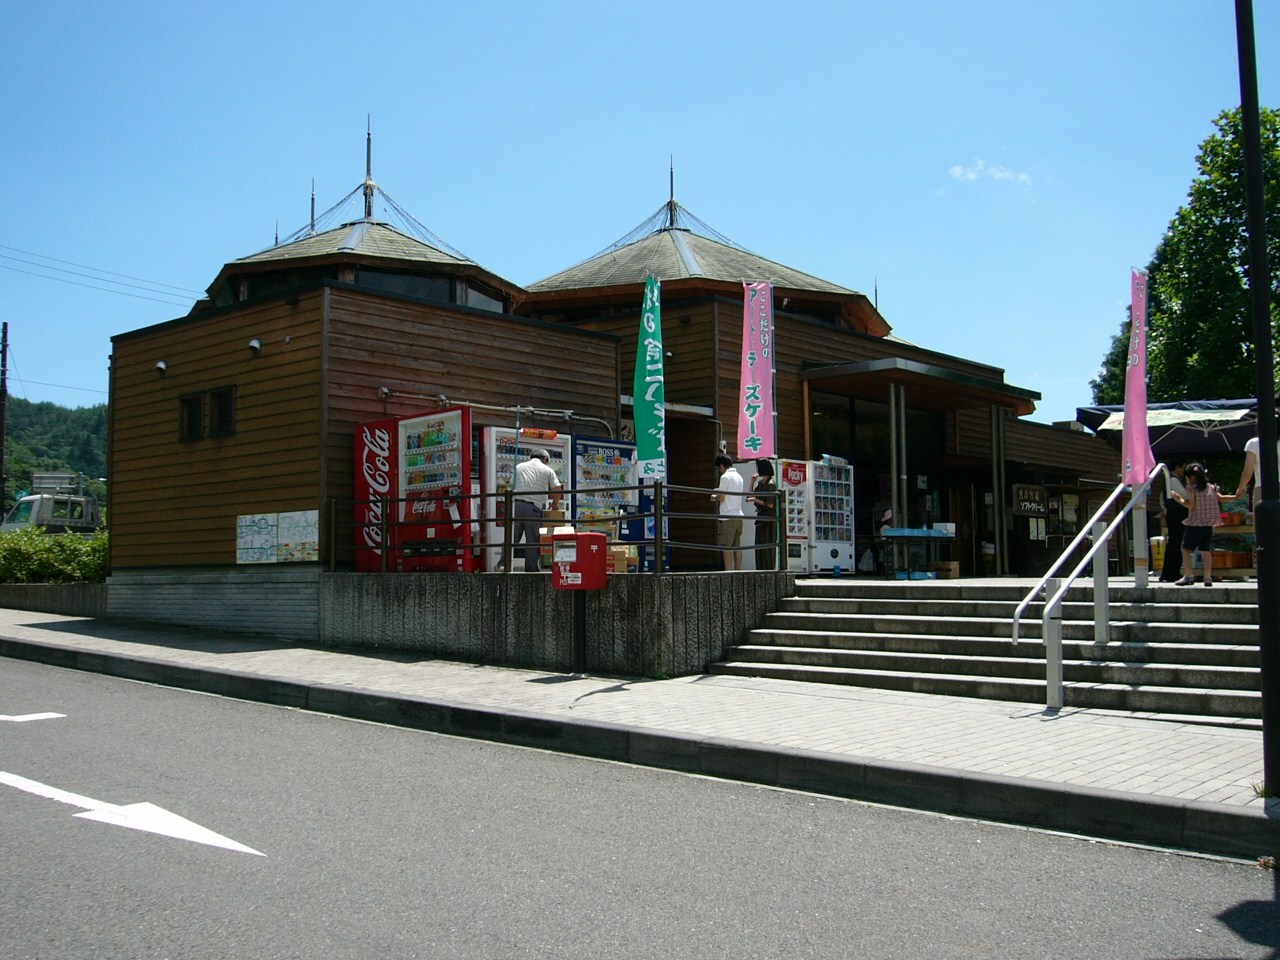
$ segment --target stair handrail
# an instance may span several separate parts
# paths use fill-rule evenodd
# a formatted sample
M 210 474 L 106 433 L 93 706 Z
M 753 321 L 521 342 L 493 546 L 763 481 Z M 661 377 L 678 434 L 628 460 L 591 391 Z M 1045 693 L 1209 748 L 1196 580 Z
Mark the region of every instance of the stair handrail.
M 1168 471 L 1164 464 L 1157 464 L 1145 481 L 1132 489 L 1129 501 L 1105 529 L 1098 518 L 1108 503 L 1095 513 L 1086 529 L 1095 533 L 1094 542 L 1070 574 L 1061 578 L 1046 577 L 1040 582 L 1046 584 L 1042 620 L 1042 638 L 1045 649 L 1046 689 L 1046 706 L 1050 709 L 1060 709 L 1065 705 L 1062 645 L 1062 601 L 1074 581 L 1090 562 L 1095 562 L 1095 631 L 1104 618 L 1109 632 L 1109 612 L 1107 608 L 1106 566 L 1099 571 L 1095 558 L 1098 552 L 1106 549 L 1112 535 L 1141 501 L 1145 505 L 1146 494 L 1155 478 L 1163 472 L 1168 483 Z M 1018 617 L 1038 591 L 1038 586 L 1024 600 L 1016 612 L 1013 627 L 1013 644 L 1017 643 Z M 1107 501 L 1112 502 L 1126 486 L 1122 483 Z M 1055 569 L 1068 554 L 1064 554 L 1055 565 Z
M 1102 516 L 1130 486 L 1122 481 L 1082 527 L 1070 544 L 1022 600 L 1015 612 L 1012 625 L 1012 643 L 1015 647 L 1019 641 L 1019 624 L 1022 615 L 1074 551 L 1093 531 L 1094 525 L 1101 520 Z M 1095 538 L 1095 542 L 1056 594 L 1054 599 L 1060 599 L 1102 546 L 1107 544 L 1113 532 L 1133 508 L 1140 494 L 1145 495 L 1154 479 L 1163 472 L 1168 483 L 1168 467 L 1163 463 L 1158 463 L 1145 481 L 1134 490 L 1129 502 L 1107 528 L 1103 536 Z

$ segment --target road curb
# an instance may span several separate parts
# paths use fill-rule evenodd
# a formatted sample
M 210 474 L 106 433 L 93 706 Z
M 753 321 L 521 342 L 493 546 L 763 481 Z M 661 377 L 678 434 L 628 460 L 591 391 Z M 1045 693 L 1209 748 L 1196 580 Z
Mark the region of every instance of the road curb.
M 454 703 L 330 684 L 314 684 L 211 667 L 193 667 L 157 660 L 0 637 L 0 655 L 5 657 L 416 729 L 846 798 L 1107 839 L 1252 859 L 1280 853 L 1280 819 L 1258 810 L 1083 787 L 707 737 Z

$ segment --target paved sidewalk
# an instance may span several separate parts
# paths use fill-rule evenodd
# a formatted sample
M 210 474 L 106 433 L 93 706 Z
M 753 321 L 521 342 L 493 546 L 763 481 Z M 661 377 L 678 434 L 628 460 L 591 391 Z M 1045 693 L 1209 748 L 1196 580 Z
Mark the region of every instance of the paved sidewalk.
M 453 731 L 603 756 L 615 755 L 615 747 L 582 744 L 587 733 L 643 735 L 645 747 L 628 746 L 618 757 L 688 770 L 699 744 L 716 746 L 720 754 L 697 769 L 764 783 L 759 765 L 815 761 L 801 780 L 820 791 L 894 802 L 895 797 L 849 785 L 849 769 L 914 778 L 908 798 L 941 790 L 948 796 L 903 804 L 959 812 L 977 807 L 995 819 L 1036 823 L 1015 809 L 1049 795 L 1067 807 L 1100 803 L 1102 821 L 1116 820 L 1106 803 L 1132 806 L 1136 826 L 1109 828 L 1104 822 L 1093 835 L 1161 842 L 1142 825 L 1150 817 L 1213 813 L 1233 832 L 1240 822 L 1262 827 L 1264 837 L 1280 837 L 1280 809 L 1264 810 L 1253 786 L 1262 780 L 1261 733 L 1253 729 L 1210 726 L 1136 714 L 1069 708 L 1052 715 L 1039 706 L 774 680 L 705 676 L 659 681 L 582 677 L 433 660 L 408 655 L 337 652 L 241 635 L 0 609 L 0 649 L 7 655 L 223 692 L 376 719 L 391 702 L 410 725 L 449 731 L 442 720 L 421 718 L 431 704 L 521 721 L 568 721 L 571 738 L 559 727 L 524 734 L 453 716 Z M 1191 840 L 1171 844 L 1225 852 L 1220 843 Z M 363 707 L 349 709 L 343 692 L 359 693 Z M 269 690 L 318 691 L 303 703 L 297 694 Z M 232 682 L 258 680 L 257 694 Z

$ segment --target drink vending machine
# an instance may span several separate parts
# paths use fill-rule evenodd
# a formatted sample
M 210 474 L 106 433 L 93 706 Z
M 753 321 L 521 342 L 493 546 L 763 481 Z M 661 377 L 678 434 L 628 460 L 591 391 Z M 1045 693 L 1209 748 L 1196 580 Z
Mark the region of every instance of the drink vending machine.
M 638 490 L 611 490 L 605 488 L 635 486 L 639 483 L 635 443 L 626 441 L 618 441 L 574 436 L 573 441 L 573 489 L 579 492 L 573 496 L 572 515 L 578 522 L 576 530 L 603 532 L 610 540 L 623 541 L 643 539 L 643 523 L 639 521 L 598 523 L 590 522 L 639 512 L 640 499 Z
M 355 448 L 356 547 L 355 566 L 358 571 L 383 570 L 384 556 L 387 571 L 469 571 L 475 568 L 472 545 L 471 471 L 470 408 L 458 407 L 425 414 L 374 421 L 357 426 Z M 392 501 L 383 543 L 382 497 Z
M 505 533 L 505 493 L 513 487 L 516 463 L 529 459 L 534 449 L 546 449 L 550 457 L 550 465 L 555 471 L 564 490 L 572 489 L 572 472 L 573 437 L 553 430 L 533 428 L 520 428 L 518 436 L 515 428 L 485 427 L 482 432 L 481 469 L 483 500 L 483 538 L 487 545 L 485 549 L 485 569 L 491 571 L 499 570 Z

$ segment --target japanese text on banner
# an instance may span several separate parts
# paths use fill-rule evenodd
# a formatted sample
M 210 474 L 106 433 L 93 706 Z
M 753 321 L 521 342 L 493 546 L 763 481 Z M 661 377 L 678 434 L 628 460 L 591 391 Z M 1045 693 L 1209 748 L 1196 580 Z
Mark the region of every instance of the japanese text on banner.
M 1123 483 L 1128 484 L 1140 484 L 1146 481 L 1155 465 L 1147 423 L 1146 338 L 1147 273 L 1134 271 L 1131 276 L 1131 334 L 1125 380 L 1124 422 L 1122 448 L 1124 462 Z
M 774 349 L 775 345 L 772 288 L 769 283 L 744 283 L 744 310 L 741 373 L 740 377 L 741 395 L 738 413 L 737 449 L 739 458 L 744 460 L 763 457 L 772 458 L 776 456 L 774 409 Z
M 646 282 L 638 340 L 633 387 L 633 408 L 638 470 L 641 481 L 665 479 L 666 442 L 665 437 L 664 359 L 661 324 L 660 287 L 657 279 L 650 276 Z

